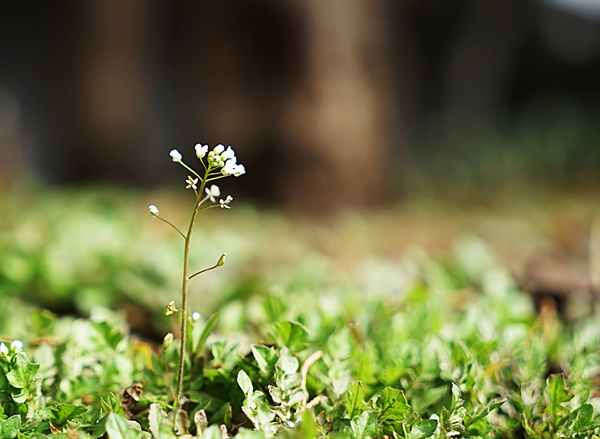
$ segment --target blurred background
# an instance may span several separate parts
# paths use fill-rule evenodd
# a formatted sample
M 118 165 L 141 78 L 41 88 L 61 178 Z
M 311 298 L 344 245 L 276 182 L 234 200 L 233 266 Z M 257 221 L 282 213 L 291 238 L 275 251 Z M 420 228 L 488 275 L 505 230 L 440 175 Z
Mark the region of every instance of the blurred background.
M 167 152 L 176 147 L 191 165 L 195 143 L 232 145 L 248 174 L 223 181 L 222 190 L 235 196 L 233 211 L 209 213 L 197 232 L 198 246 L 192 258 L 197 266 L 211 266 L 225 248 L 230 256 L 227 266 L 191 287 L 202 309 L 221 309 L 230 298 L 250 298 L 280 284 L 283 291 L 310 284 L 318 292 L 328 282 L 339 285 L 341 272 L 369 292 L 372 278 L 396 295 L 407 282 L 400 268 L 405 250 L 422 259 L 414 244 L 435 252 L 444 248 L 469 273 L 489 259 L 488 245 L 518 278 L 533 278 L 532 290 L 591 291 L 590 282 L 600 283 L 600 253 L 600 220 L 591 232 L 600 204 L 600 6 L 599 0 L 382 1 L 290 1 L 4 0 L 0 2 L 0 190 L 1 241 L 0 287 L 6 307 L 21 297 L 59 313 L 87 312 L 98 304 L 123 307 L 134 327 L 146 328 L 144 313 L 159 315 L 180 282 L 181 246 L 177 235 L 147 214 L 147 204 L 157 204 L 171 222 L 185 224 L 191 195 L 183 190 L 186 171 L 171 162 Z M 309 222 L 306 215 L 322 215 L 319 222 Z M 18 312 L 10 324 L 21 324 Z
M 600 3 L 596 0 L 453 1 L 231 1 L 61 0 L 47 2 L 2 0 L 0 29 L 1 167 L 3 184 L 27 173 L 51 184 L 72 185 L 106 182 L 142 187 L 170 182 L 180 173 L 166 155 L 174 147 L 190 157 L 194 143 L 232 145 L 248 171 L 242 189 L 251 199 L 313 212 L 374 205 L 419 193 L 444 194 L 450 190 L 470 194 L 484 202 L 493 191 L 533 186 L 577 190 L 598 190 L 600 159 Z

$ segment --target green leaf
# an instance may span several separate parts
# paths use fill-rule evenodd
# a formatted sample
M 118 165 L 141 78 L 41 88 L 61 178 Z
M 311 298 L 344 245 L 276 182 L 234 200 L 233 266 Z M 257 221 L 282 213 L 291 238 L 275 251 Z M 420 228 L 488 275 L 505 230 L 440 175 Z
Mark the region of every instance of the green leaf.
M 423 422 L 419 424 L 413 426 L 407 438 L 408 439 L 422 439 L 427 438 L 433 435 L 437 429 L 438 423 L 435 419 L 431 419 Z
M 371 438 L 379 434 L 379 427 L 377 423 L 377 414 L 373 411 L 366 410 L 360 415 L 352 419 L 350 423 L 352 433 L 354 438 L 358 439 Z
M 192 332 L 192 350 L 195 355 L 201 355 L 202 352 L 207 339 L 214 329 L 218 321 L 219 314 L 214 312 L 209 318 L 204 326 L 201 331 L 199 325 L 195 325 Z
M 565 407 L 562 404 L 572 399 L 572 395 L 568 394 L 566 387 L 564 375 L 560 374 L 550 376 L 547 380 L 544 392 L 547 403 L 545 411 L 551 415 L 551 420 L 554 427 L 558 427 L 566 414 L 570 411 Z
M 53 408 L 52 406 L 55 416 L 54 420 L 57 426 L 61 426 L 68 420 L 73 420 L 83 413 L 87 411 L 86 407 L 70 404 L 59 404 Z
M 248 375 L 247 374 L 244 370 L 240 370 L 237 376 L 237 381 L 239 386 L 246 396 L 249 396 L 253 391 L 253 386 L 251 381 Z
M 102 337 L 102 338 L 107 344 L 107 345 L 113 349 L 115 349 L 120 342 L 124 338 L 124 334 L 117 329 L 113 327 L 111 323 L 106 321 L 93 321 L 92 324 L 96 330 Z
M 290 352 L 290 350 L 283 346 L 280 351 L 280 357 L 276 365 L 287 375 L 295 374 L 298 370 L 299 366 L 299 362 L 297 358 L 293 356 Z
M 302 325 L 300 323 L 287 321 L 289 322 L 275 323 L 274 328 L 274 333 L 275 337 L 282 346 L 286 346 L 293 352 L 298 352 L 306 348 L 308 337 L 308 330 Z
M 584 404 L 572 412 L 569 416 L 568 420 L 563 429 L 567 433 L 586 433 L 594 428 L 600 427 L 600 420 L 594 421 L 594 407 L 590 404 Z
M 381 396 L 376 400 L 376 405 L 378 409 L 380 418 L 395 419 L 399 420 L 402 419 L 404 414 L 408 413 L 410 408 L 405 397 L 404 393 L 400 390 L 389 387 L 386 387 L 382 392 L 377 395 Z
M 123 416 L 116 413 L 109 413 L 105 426 L 106 432 L 109 438 L 110 439 L 139 439 L 141 435 L 141 432 L 130 425 L 128 420 Z
M 39 369 L 39 365 L 30 362 L 24 353 L 16 353 L 12 361 L 12 367 L 6 376 L 10 384 L 14 387 L 20 389 L 25 389 L 30 385 Z
M 346 410 L 347 416 L 351 419 L 358 414 L 359 408 L 362 406 L 364 397 L 364 389 L 361 381 L 354 381 L 350 386 L 346 393 Z
M 19 415 L 15 415 L 7 419 L 0 420 L 0 437 L 2 438 L 11 439 L 16 437 L 20 431 L 21 425 L 21 419 Z
M 50 312 L 45 310 L 39 310 L 32 313 L 29 318 L 30 324 L 34 333 L 38 336 L 43 336 L 47 335 L 52 328 L 56 320 L 56 316 Z
M 300 431 L 300 437 L 309 438 L 317 438 L 319 435 L 316 423 L 312 413 L 308 410 L 303 411 L 301 416 Z
M 266 375 L 273 373 L 276 364 L 278 360 L 277 353 L 275 349 L 265 346 L 261 345 L 253 345 L 251 348 L 252 353 L 256 361 L 261 372 Z

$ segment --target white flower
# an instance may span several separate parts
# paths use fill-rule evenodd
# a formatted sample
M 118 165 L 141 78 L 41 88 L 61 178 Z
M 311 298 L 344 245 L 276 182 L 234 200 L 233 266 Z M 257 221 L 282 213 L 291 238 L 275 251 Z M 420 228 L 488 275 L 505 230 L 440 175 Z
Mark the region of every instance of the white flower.
M 237 165 L 235 157 L 228 160 L 227 161 L 224 166 L 222 170 L 222 173 L 227 176 L 230 175 L 234 174 L 237 169 Z
M 2 356 L 6 356 L 8 353 L 8 348 L 4 343 L 0 343 L 0 355 Z
M 235 167 L 237 168 L 234 170 L 233 174 L 235 177 L 239 177 L 241 175 L 245 174 L 245 168 L 243 165 L 239 164 Z
M 177 149 L 174 149 L 170 151 L 170 155 L 172 159 L 173 162 L 181 162 L 182 158 L 182 156 Z
M 214 149 L 213 151 L 217 154 L 221 154 L 224 150 L 224 145 L 220 144 L 218 144 Z
M 201 316 L 199 312 L 194 312 L 191 317 L 194 322 L 197 322 L 200 318 Z
M 211 185 L 211 187 L 210 188 L 206 188 L 205 191 L 211 202 L 215 202 L 217 197 L 221 196 L 220 195 L 220 188 L 216 185 Z
M 227 150 L 224 151 L 221 155 L 221 156 L 223 159 L 224 160 L 235 159 L 235 153 L 231 147 L 232 146 L 228 146 Z
M 221 199 L 220 200 L 220 207 L 222 208 L 231 209 L 231 207 L 229 205 L 232 200 L 233 202 L 233 197 L 230 195 L 228 195 L 225 200 Z
M 12 340 L 11 346 L 10 344 L 11 349 L 17 352 L 20 352 L 23 348 L 23 342 L 19 340 L 14 340 L 13 342 Z
M 159 215 L 159 211 L 157 207 L 154 205 L 150 205 L 148 209 L 149 209 L 150 214 L 155 217 Z
M 208 151 L 208 145 L 202 145 L 199 143 L 195 145 L 195 149 L 197 157 L 200 159 L 201 159 L 205 156 Z
M 198 181 L 198 178 L 194 179 L 190 176 L 188 176 L 186 180 L 187 185 L 186 188 L 187 189 L 192 188 L 196 191 L 197 187 L 196 185 Z

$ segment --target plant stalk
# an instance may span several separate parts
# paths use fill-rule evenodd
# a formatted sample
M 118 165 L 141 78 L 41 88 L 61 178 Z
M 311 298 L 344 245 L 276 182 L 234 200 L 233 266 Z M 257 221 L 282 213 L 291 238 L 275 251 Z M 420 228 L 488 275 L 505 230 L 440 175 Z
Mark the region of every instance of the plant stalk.
M 182 299 L 181 322 L 181 335 L 180 358 L 178 375 L 177 396 L 176 405 L 179 406 L 181 400 L 182 394 L 183 379 L 187 336 L 188 293 L 188 286 L 189 278 L 188 273 L 191 238 L 193 229 L 202 199 L 199 195 L 198 195 L 185 239 L 184 250 L 183 276 L 182 285 Z M 201 191 L 204 185 L 204 181 L 201 189 Z

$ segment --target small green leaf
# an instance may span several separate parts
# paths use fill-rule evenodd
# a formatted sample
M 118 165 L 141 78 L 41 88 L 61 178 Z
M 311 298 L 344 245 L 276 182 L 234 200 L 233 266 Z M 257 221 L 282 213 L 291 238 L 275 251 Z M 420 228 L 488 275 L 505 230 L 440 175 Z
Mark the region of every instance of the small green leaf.
M 291 354 L 289 348 L 288 350 L 285 346 L 280 349 L 280 357 L 276 365 L 283 370 L 286 375 L 290 375 L 296 373 L 299 367 L 299 363 L 298 359 Z
M 346 410 L 347 416 L 351 419 L 358 414 L 359 408 L 362 406 L 364 397 L 364 389 L 361 381 L 356 381 L 351 384 L 350 388 L 346 391 Z
M 209 318 L 204 326 L 201 331 L 199 325 L 194 326 L 192 333 L 192 350 L 195 355 L 199 355 L 201 354 L 207 339 L 214 329 L 217 323 L 219 317 L 218 313 L 213 313 Z
M 253 386 L 251 381 L 249 377 L 245 371 L 244 370 L 240 370 L 237 377 L 237 381 L 239 386 L 246 396 L 249 396 L 253 391 Z
M 594 421 L 594 407 L 590 404 L 584 404 L 572 412 L 569 416 L 568 423 L 564 426 L 567 431 L 565 432 L 574 433 L 586 433 L 591 430 L 600 426 L 600 420 Z
M 150 431 L 154 437 L 158 438 L 169 434 L 173 435 L 173 427 L 172 420 L 159 404 L 150 404 L 150 407 L 148 417 L 149 427 Z
M 544 393 L 547 404 L 545 411 L 551 415 L 551 422 L 556 428 L 561 422 L 561 416 L 564 421 L 564 417 L 569 410 L 565 407 L 562 404 L 572 399 L 572 395 L 568 394 L 566 387 L 564 375 L 560 374 L 556 374 L 549 377 L 546 382 L 546 388 L 544 389 Z
M 368 410 L 363 412 L 360 416 L 353 418 L 350 423 L 352 433 L 354 438 L 358 439 L 371 438 L 379 434 L 379 427 L 377 423 L 377 413 Z
M 427 438 L 433 435 L 437 428 L 438 424 L 436 420 L 431 419 L 423 422 L 417 425 L 413 426 L 407 438 L 408 439 L 422 439 Z
M 9 382 L 13 387 L 20 389 L 27 388 L 31 383 L 35 375 L 39 369 L 39 365 L 30 362 L 25 354 L 20 352 L 14 355 L 12 362 L 12 368 L 6 375 Z
M 300 436 L 307 438 L 317 438 L 319 435 L 316 423 L 312 413 L 308 410 L 303 411 L 301 416 L 300 431 Z
M 73 420 L 77 418 L 81 414 L 86 412 L 88 410 L 83 406 L 79 406 L 71 404 L 58 404 L 57 406 L 53 407 L 53 411 L 56 416 L 54 420 L 56 425 L 59 426 L 63 425 L 67 420 Z
M 409 407 L 404 393 L 400 390 L 389 387 L 386 387 L 379 395 L 381 396 L 377 399 L 376 404 L 380 412 L 378 417 L 394 418 L 401 419 L 405 413 L 409 412 Z
M 108 346 L 115 349 L 120 342 L 124 337 L 123 333 L 113 327 L 111 323 L 106 321 L 93 321 L 92 324 L 96 330 L 101 336 Z
M 287 321 L 289 322 L 276 323 L 274 326 L 274 334 L 276 338 L 282 346 L 287 346 L 291 351 L 296 352 L 303 350 L 307 346 L 308 334 L 308 330 L 302 325 L 300 323 Z
M 109 438 L 110 439 L 139 439 L 141 435 L 141 432 L 130 425 L 128 420 L 124 416 L 114 413 L 109 413 L 105 426 L 106 432 Z
M 251 348 L 254 357 L 257 363 L 260 370 L 263 374 L 270 374 L 274 371 L 275 365 L 278 360 L 276 350 L 272 348 L 266 346 L 260 345 L 253 345 Z
M 2 438 L 11 439 L 16 437 L 20 431 L 21 425 L 21 419 L 19 415 L 15 415 L 7 419 L 0 420 L 0 437 Z

